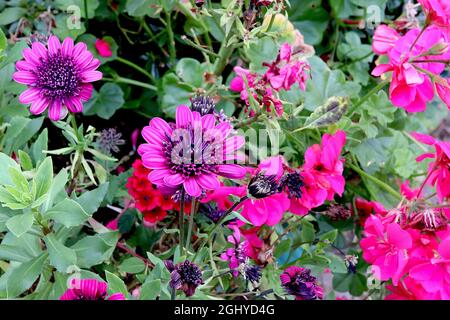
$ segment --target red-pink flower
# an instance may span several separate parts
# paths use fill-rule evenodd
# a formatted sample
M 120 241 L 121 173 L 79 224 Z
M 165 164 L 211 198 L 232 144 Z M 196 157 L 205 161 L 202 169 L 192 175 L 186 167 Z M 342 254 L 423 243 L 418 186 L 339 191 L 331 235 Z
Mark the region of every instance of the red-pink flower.
M 396 30 L 386 25 L 381 25 L 376 28 L 373 38 L 372 48 L 375 53 L 380 55 L 384 55 L 388 53 L 395 47 L 395 42 L 401 37 Z
M 205 191 L 217 189 L 220 185 L 218 176 L 234 179 L 239 179 L 244 177 L 246 173 L 245 169 L 238 165 L 229 163 L 238 158 L 237 151 L 246 143 L 242 136 L 230 136 L 232 128 L 228 122 L 223 122 L 216 125 L 216 119 L 214 115 L 209 114 L 202 116 L 196 111 L 192 112 L 187 106 L 180 105 L 176 111 L 176 123 L 169 124 L 161 118 L 153 118 L 148 126 L 142 130 L 142 135 L 147 143 L 140 145 L 138 151 L 142 158 L 144 166 L 153 170 L 149 175 L 150 182 L 158 186 L 175 191 L 182 186 L 189 196 L 200 197 Z
M 300 174 L 303 180 L 303 186 L 300 188 L 302 196 L 299 198 L 295 197 L 291 199 L 290 211 L 293 213 L 303 215 L 308 213 L 312 208 L 320 206 L 327 200 L 333 200 L 335 193 L 341 196 L 344 190 L 346 180 L 342 177 L 344 160 L 339 157 L 346 140 L 346 135 L 344 131 L 339 130 L 334 135 L 326 134 L 323 136 L 321 145 L 315 144 L 308 148 L 305 153 L 305 161 Z
M 267 225 L 272 226 L 278 223 L 289 207 L 290 201 L 285 193 L 277 193 L 279 187 L 277 181 L 280 180 L 284 172 L 284 159 L 281 156 L 271 157 L 261 162 L 253 175 L 256 179 L 252 179 L 249 185 L 249 194 L 260 194 L 264 196 L 256 198 L 253 197 L 243 202 L 238 208 L 242 208 L 242 216 L 249 220 L 253 225 L 258 226 Z M 270 179 L 269 184 L 265 183 L 264 176 Z M 258 189 L 264 189 L 260 193 Z M 251 182 L 255 180 L 255 184 Z
M 369 263 L 377 267 L 379 271 L 378 278 L 383 281 L 391 279 L 396 286 L 400 279 L 404 276 L 406 267 L 408 262 L 408 254 L 407 249 L 412 248 L 412 239 L 409 233 L 401 228 L 397 223 L 391 223 L 384 225 L 379 217 L 372 215 L 366 220 L 364 231 L 365 235 L 360 243 L 363 253 L 364 259 Z
M 395 106 L 403 108 L 409 112 L 421 112 L 426 110 L 426 103 L 432 100 L 434 96 L 435 87 L 429 74 L 433 74 L 436 79 L 443 79 L 438 76 L 445 70 L 445 64 L 439 62 L 450 59 L 447 37 L 438 27 L 430 26 L 419 36 L 421 31 L 418 29 L 411 30 L 405 35 L 394 42 L 394 46 L 386 52 L 389 58 L 389 64 L 380 64 L 372 71 L 372 75 L 379 76 L 388 72 L 392 72 L 392 79 L 389 90 L 390 99 Z M 448 88 L 444 80 L 438 80 L 437 84 L 440 96 L 447 97 Z M 431 52 L 438 46 L 443 47 L 437 52 Z M 381 43 L 376 42 L 376 47 Z M 443 101 L 448 103 L 448 98 Z
M 108 297 L 107 290 L 108 286 L 106 282 L 99 281 L 95 279 L 77 279 L 75 278 L 71 280 L 70 286 L 60 298 L 60 300 L 125 300 L 125 296 L 121 293 L 114 293 Z
M 106 57 L 104 58 L 111 57 L 112 55 L 112 51 L 110 45 L 106 40 L 102 39 L 97 39 L 95 43 L 95 47 L 101 57 Z
M 441 300 L 450 300 L 450 235 L 439 244 L 437 252 L 438 256 L 429 260 L 428 262 L 412 267 L 410 271 L 410 277 L 421 283 L 421 284 L 426 292 L 432 294 L 437 294 Z
M 445 198 L 450 197 L 450 142 L 439 141 L 430 136 L 414 132 L 412 135 L 415 139 L 425 144 L 435 146 L 435 153 L 427 153 L 423 154 L 416 159 L 417 161 L 421 161 L 427 158 L 435 159 L 429 165 L 428 177 L 427 178 L 427 183 L 433 186 L 435 185 L 437 194 L 440 202 Z
M 427 16 L 427 20 L 432 23 L 433 23 L 442 27 L 449 28 L 450 26 L 450 2 L 447 0 L 417 0 L 422 6 Z
M 23 54 L 24 59 L 16 63 L 17 72 L 13 73 L 13 79 L 17 82 L 29 86 L 19 97 L 19 102 L 23 104 L 31 104 L 30 112 L 35 115 L 43 113 L 48 107 L 50 120 L 57 121 L 66 116 L 67 112 L 79 113 L 83 111 L 83 103 L 89 100 L 92 94 L 93 89 L 92 82 L 102 79 L 102 73 L 96 70 L 100 64 L 99 60 L 94 58 L 92 54 L 87 50 L 87 46 L 81 42 L 75 45 L 72 39 L 68 37 L 61 44 L 56 36 L 50 36 L 47 47 L 39 42 L 33 42 L 31 48 L 24 49 Z

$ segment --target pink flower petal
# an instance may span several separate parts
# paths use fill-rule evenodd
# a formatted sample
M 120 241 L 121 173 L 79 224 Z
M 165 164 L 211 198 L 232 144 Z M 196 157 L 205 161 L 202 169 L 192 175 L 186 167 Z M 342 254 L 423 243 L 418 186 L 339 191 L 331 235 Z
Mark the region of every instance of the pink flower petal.
M 202 194 L 202 190 L 198 184 L 196 180 L 197 179 L 190 177 L 192 178 L 187 179 L 183 184 L 185 190 L 187 194 L 193 197 L 198 197 Z
M 184 105 L 180 105 L 176 110 L 176 122 L 177 128 L 187 128 L 189 124 L 190 125 L 192 124 L 193 120 L 193 116 L 191 111 L 190 108 Z
M 40 90 L 38 89 L 32 88 L 28 88 L 30 89 L 26 89 L 19 97 L 19 102 L 23 104 L 29 104 L 39 99 L 40 95 Z
M 48 41 L 48 52 L 52 55 L 54 55 L 58 53 L 61 48 L 61 44 L 59 40 L 56 36 L 51 36 Z

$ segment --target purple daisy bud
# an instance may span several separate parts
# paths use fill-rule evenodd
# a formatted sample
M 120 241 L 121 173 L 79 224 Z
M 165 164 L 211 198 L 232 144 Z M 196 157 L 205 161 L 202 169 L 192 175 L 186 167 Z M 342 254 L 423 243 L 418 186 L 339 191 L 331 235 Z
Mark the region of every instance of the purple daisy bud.
M 318 285 L 315 277 L 311 275 L 311 271 L 312 270 L 295 266 L 287 267 L 284 272 L 280 276 L 281 284 L 285 289 L 287 293 L 296 297 L 296 300 L 314 300 L 323 298 L 323 289 Z
M 215 223 L 219 222 L 222 217 L 224 216 L 225 212 L 224 210 L 221 210 L 212 206 L 209 204 L 205 204 L 201 206 L 200 211 L 200 212 L 208 218 L 213 222 Z
M 30 112 L 35 115 L 43 113 L 48 107 L 50 120 L 57 121 L 64 117 L 68 111 L 79 114 L 83 109 L 83 103 L 90 99 L 93 89 L 92 82 L 102 79 L 102 73 L 96 70 L 100 64 L 99 59 L 94 59 L 93 54 L 88 51 L 85 43 L 79 43 L 74 46 L 74 41 L 68 37 L 61 44 L 56 36 L 50 36 L 47 46 L 37 41 L 32 43 L 31 48 L 24 49 L 23 54 L 24 60 L 17 61 L 16 66 L 17 70 L 12 77 L 16 82 L 27 85 L 28 89 L 19 96 L 19 101 L 24 104 L 31 104 Z
M 202 277 L 202 273 L 200 269 L 197 265 L 187 260 L 174 266 L 172 262 L 165 262 L 166 266 L 171 273 L 171 279 L 169 283 L 170 287 L 177 290 L 181 290 L 185 293 L 186 297 L 190 297 L 194 294 L 197 287 L 203 283 Z
M 113 152 L 117 153 L 120 151 L 119 146 L 124 145 L 126 141 L 122 139 L 122 134 L 119 132 L 114 128 L 108 128 L 110 129 L 105 129 L 101 131 L 99 137 L 97 138 L 97 142 L 99 146 L 100 150 L 106 154 L 111 154 L 111 152 Z

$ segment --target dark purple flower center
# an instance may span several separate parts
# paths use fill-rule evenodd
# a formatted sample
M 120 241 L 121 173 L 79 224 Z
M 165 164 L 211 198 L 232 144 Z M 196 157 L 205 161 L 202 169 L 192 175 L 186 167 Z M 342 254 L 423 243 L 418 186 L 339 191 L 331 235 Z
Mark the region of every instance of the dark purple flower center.
M 205 133 L 199 125 L 196 129 L 191 127 L 184 129 L 176 129 L 171 137 L 167 136 L 165 141 L 163 141 L 164 154 L 173 173 L 179 173 L 186 177 L 198 176 L 205 173 L 215 172 L 217 164 L 221 163 L 223 159 L 220 154 L 222 150 L 222 141 L 218 141 L 217 137 L 213 135 Z
M 44 97 L 50 100 L 58 99 L 62 101 L 68 97 L 77 96 L 80 91 L 81 76 L 77 66 L 72 57 L 64 56 L 60 53 L 47 57 L 47 59 L 41 59 L 41 63 L 37 68 L 36 74 L 37 80 L 36 85 L 41 91 Z
M 281 188 L 285 190 L 289 198 L 289 199 L 296 198 L 298 199 L 302 197 L 302 193 L 301 189 L 304 185 L 302 177 L 299 173 L 295 172 L 294 172 L 286 174 L 283 178 L 280 184 Z
M 305 300 L 313 300 L 317 298 L 316 278 L 310 274 L 310 270 L 306 269 L 303 271 L 298 273 L 292 278 L 291 282 L 286 284 L 285 287 L 289 294 L 294 295 L 301 298 Z
M 193 285 L 197 286 L 201 284 L 202 284 L 202 274 L 200 268 L 195 264 L 189 261 L 186 261 L 182 263 L 177 265 L 176 268 L 177 271 L 180 276 L 180 281 L 184 284 Z
M 279 185 L 276 179 L 276 176 L 270 175 L 266 175 L 262 173 L 259 173 L 249 181 L 248 190 L 251 196 L 258 199 L 267 197 L 276 193 L 279 191 Z
M 222 217 L 224 216 L 225 212 L 224 210 L 221 210 L 212 206 L 208 204 L 206 204 L 201 207 L 201 212 L 208 218 L 213 222 L 215 223 L 219 222 Z

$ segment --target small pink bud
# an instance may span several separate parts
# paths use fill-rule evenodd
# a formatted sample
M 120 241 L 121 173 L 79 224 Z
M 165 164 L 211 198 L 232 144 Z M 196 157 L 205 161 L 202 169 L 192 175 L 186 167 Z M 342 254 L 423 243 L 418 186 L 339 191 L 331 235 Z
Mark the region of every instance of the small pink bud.
M 131 135 L 131 139 L 132 145 L 134 150 L 136 150 L 137 142 L 140 132 L 139 129 L 135 129 Z
M 96 51 L 97 49 L 98 53 L 101 57 L 106 57 L 104 58 L 110 57 L 112 56 L 112 52 L 110 46 L 110 44 L 106 41 L 102 39 L 97 39 L 95 43 Z

